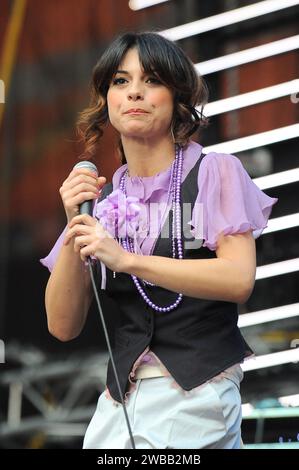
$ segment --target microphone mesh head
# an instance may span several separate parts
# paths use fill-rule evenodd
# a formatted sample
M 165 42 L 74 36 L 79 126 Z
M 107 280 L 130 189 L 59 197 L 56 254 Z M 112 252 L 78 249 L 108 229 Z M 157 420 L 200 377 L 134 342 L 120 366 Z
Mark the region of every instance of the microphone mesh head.
M 74 168 L 74 169 L 85 168 L 98 174 L 98 171 L 96 165 L 89 161 L 81 161 L 75 165 Z

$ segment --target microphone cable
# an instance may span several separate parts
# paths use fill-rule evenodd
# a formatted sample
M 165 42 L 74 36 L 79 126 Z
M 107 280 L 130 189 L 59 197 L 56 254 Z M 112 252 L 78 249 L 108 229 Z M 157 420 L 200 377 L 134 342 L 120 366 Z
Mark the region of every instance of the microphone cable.
M 135 442 L 133 436 L 132 431 L 129 420 L 125 403 L 122 394 L 119 379 L 114 360 L 112 350 L 108 333 L 102 309 L 99 298 L 93 271 L 91 258 L 87 256 L 88 267 L 89 265 L 90 276 L 97 305 L 100 316 L 105 337 L 108 349 L 109 355 L 115 378 L 117 386 L 117 389 L 121 398 L 121 402 L 123 409 L 128 430 L 131 442 L 132 449 L 136 449 Z M 92 211 L 93 204 L 93 200 L 87 200 L 80 204 L 79 209 L 79 214 L 87 214 L 92 216 L 93 210 Z M 87 170 L 95 172 L 98 176 L 98 171 L 96 165 L 90 161 L 86 160 L 85 161 L 81 161 L 74 166 L 74 169 L 86 168 Z
M 132 432 L 131 426 L 129 420 L 125 403 L 122 394 L 119 379 L 114 360 L 112 351 L 109 337 L 105 321 L 102 309 L 100 302 L 96 285 L 94 277 L 94 273 L 92 267 L 92 262 L 89 256 L 87 260 L 89 266 L 90 276 L 97 305 L 100 316 L 105 337 L 112 366 L 117 386 L 118 391 L 121 398 L 121 402 L 123 409 L 128 430 L 132 447 L 132 449 L 136 449 L 135 443 Z

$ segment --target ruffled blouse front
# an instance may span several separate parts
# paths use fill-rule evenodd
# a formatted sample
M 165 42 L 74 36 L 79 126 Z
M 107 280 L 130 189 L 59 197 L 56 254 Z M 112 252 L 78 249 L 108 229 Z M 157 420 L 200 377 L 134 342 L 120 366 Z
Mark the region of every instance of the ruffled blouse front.
M 138 248 L 143 255 L 148 255 L 152 253 L 154 246 L 166 219 L 172 204 L 171 197 L 171 184 L 174 164 L 172 163 L 168 168 L 152 176 L 142 177 L 138 176 L 126 177 L 126 191 L 127 195 L 138 198 L 140 204 L 142 217 L 141 223 L 142 225 L 136 235 L 137 239 Z M 182 183 L 196 163 L 201 154 L 202 146 L 192 142 L 184 152 L 182 174 Z M 127 163 L 118 169 L 114 174 L 112 182 L 114 191 L 118 189 L 120 184 L 121 179 L 127 169 Z

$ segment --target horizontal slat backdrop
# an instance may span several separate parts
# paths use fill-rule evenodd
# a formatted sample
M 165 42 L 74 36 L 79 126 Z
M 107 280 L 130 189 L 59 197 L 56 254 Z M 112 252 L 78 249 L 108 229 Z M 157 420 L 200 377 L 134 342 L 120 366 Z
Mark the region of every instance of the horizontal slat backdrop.
M 229 128 L 230 117 L 229 113 L 222 116 L 221 123 L 222 140 L 250 135 L 297 123 L 299 108 L 292 103 L 289 96 L 281 98 L 246 108 L 234 111 L 237 115 L 238 123 L 237 135 Z M 298 74 L 298 51 L 290 51 L 290 52 L 242 65 L 233 70 L 236 75 L 236 89 L 234 95 L 252 91 L 269 86 L 279 84 L 296 78 Z M 269 34 L 255 38 L 251 36 L 246 40 L 240 40 L 235 44 L 238 50 L 242 50 L 281 39 L 287 37 L 286 32 L 291 36 L 297 31 L 285 31 L 280 35 Z M 232 78 L 232 69 L 221 72 L 221 90 L 222 94 L 221 98 L 226 98 L 231 96 L 230 87 L 230 82 Z

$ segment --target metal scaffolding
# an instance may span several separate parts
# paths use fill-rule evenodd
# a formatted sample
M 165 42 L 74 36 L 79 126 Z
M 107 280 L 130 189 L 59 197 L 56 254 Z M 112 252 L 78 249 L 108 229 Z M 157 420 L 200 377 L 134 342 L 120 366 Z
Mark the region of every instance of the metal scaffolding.
M 11 439 L 31 439 L 35 435 L 42 433 L 44 443 L 48 441 L 69 441 L 76 437 L 82 437 L 95 408 L 97 397 L 104 390 L 105 386 L 108 357 L 106 353 L 91 354 L 73 353 L 71 358 L 56 360 L 51 359 L 39 350 L 12 344 L 6 347 L 6 356 L 8 363 L 16 363 L 15 367 L 1 374 L 0 381 L 1 396 L 7 399 L 1 401 L 1 412 L 0 437 L 2 444 Z

